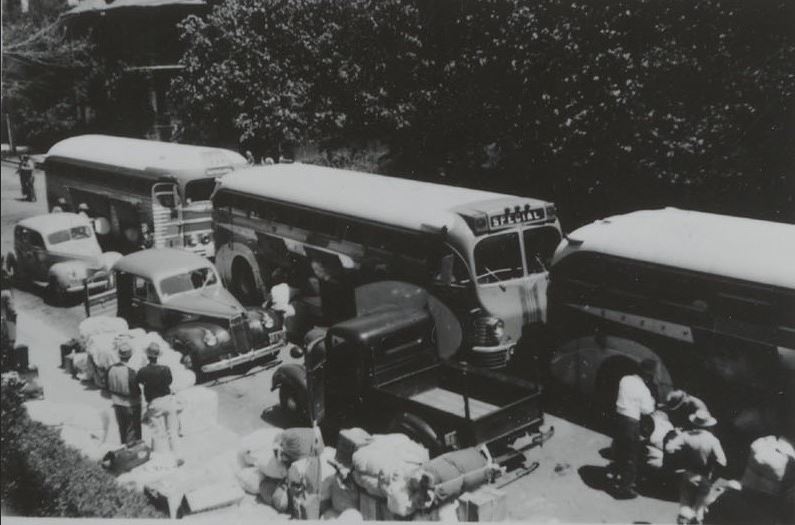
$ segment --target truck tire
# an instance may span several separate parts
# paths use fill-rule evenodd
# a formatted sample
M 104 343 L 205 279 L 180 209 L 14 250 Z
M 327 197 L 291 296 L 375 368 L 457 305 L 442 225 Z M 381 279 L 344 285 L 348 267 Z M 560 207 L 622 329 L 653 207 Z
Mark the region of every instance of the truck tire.
M 443 453 L 444 449 L 435 432 L 431 426 L 421 418 L 413 414 L 403 413 L 393 419 L 388 428 L 388 433 L 402 433 L 414 441 L 424 446 L 428 451 L 431 459 Z
M 245 261 L 242 257 L 238 257 L 233 262 L 231 272 L 231 282 L 230 291 L 245 305 L 259 305 L 262 301 L 261 293 L 257 288 L 255 277 L 249 263 Z
M 279 394 L 280 408 L 287 419 L 292 423 L 304 425 L 311 423 L 308 412 L 307 404 L 298 391 L 293 385 L 285 382 L 279 388 Z
M 66 304 L 67 300 L 67 296 L 64 290 L 59 284 L 55 278 L 51 278 L 48 285 L 46 292 L 51 304 L 55 306 L 62 306 Z

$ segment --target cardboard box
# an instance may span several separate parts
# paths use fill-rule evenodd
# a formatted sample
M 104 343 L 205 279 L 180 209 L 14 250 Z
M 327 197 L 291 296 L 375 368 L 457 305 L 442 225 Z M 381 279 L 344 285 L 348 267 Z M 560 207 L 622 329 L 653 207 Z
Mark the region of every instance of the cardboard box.
M 491 485 L 484 485 L 475 491 L 466 493 L 459 497 L 458 517 L 459 521 L 467 522 L 503 521 L 507 519 L 507 500 L 505 492 Z

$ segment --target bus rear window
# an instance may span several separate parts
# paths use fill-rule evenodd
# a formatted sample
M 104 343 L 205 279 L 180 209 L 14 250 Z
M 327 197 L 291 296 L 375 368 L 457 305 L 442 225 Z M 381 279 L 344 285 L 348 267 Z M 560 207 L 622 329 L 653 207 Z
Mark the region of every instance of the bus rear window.
M 494 283 L 523 276 L 523 267 L 518 234 L 513 232 L 505 234 L 494 235 L 483 239 L 477 244 L 474 251 L 476 268 L 477 280 L 479 284 Z
M 185 199 L 193 202 L 210 200 L 210 197 L 215 188 L 216 182 L 215 178 L 205 178 L 191 181 L 186 184 L 185 193 Z

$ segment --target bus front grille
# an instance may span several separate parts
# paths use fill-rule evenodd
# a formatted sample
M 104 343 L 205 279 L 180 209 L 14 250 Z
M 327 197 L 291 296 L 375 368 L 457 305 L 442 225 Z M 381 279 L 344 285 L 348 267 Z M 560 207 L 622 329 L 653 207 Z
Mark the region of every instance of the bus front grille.
M 495 369 L 505 367 L 508 361 L 509 355 L 508 349 L 501 350 L 483 351 L 473 350 L 469 352 L 468 363 L 475 367 L 491 369 Z

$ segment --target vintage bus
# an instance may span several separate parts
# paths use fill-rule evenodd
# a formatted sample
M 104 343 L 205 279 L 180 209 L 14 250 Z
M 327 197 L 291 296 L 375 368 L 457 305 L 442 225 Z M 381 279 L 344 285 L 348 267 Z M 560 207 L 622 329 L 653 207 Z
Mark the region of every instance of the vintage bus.
M 746 445 L 754 437 L 781 431 L 795 437 L 795 280 L 795 225 L 666 208 L 640 211 L 596 221 L 571 233 L 557 249 L 551 271 L 549 323 L 559 344 L 549 360 L 551 379 L 580 391 L 608 414 L 613 412 L 618 380 L 645 358 L 657 359 L 660 399 L 672 388 L 682 389 L 704 400 L 719 421 L 718 430 Z
M 98 236 L 103 249 L 126 253 L 149 247 L 168 247 L 183 248 L 208 257 L 214 256 L 211 222 L 211 195 L 218 177 L 246 164 L 245 158 L 230 150 L 100 135 L 82 135 L 60 141 L 49 150 L 44 163 L 49 209 L 59 208 L 76 213 L 83 204 L 88 215 L 94 218 Z
M 217 267 L 233 293 L 258 301 L 259 290 L 268 290 L 274 272 L 299 268 L 305 276 L 309 263 L 320 260 L 330 272 L 344 275 L 356 284 L 392 279 L 423 285 L 455 311 L 473 365 L 495 368 L 505 366 L 527 327 L 544 323 L 546 316 L 547 265 L 562 235 L 554 204 L 536 199 L 296 163 L 251 168 L 223 176 L 213 198 Z

